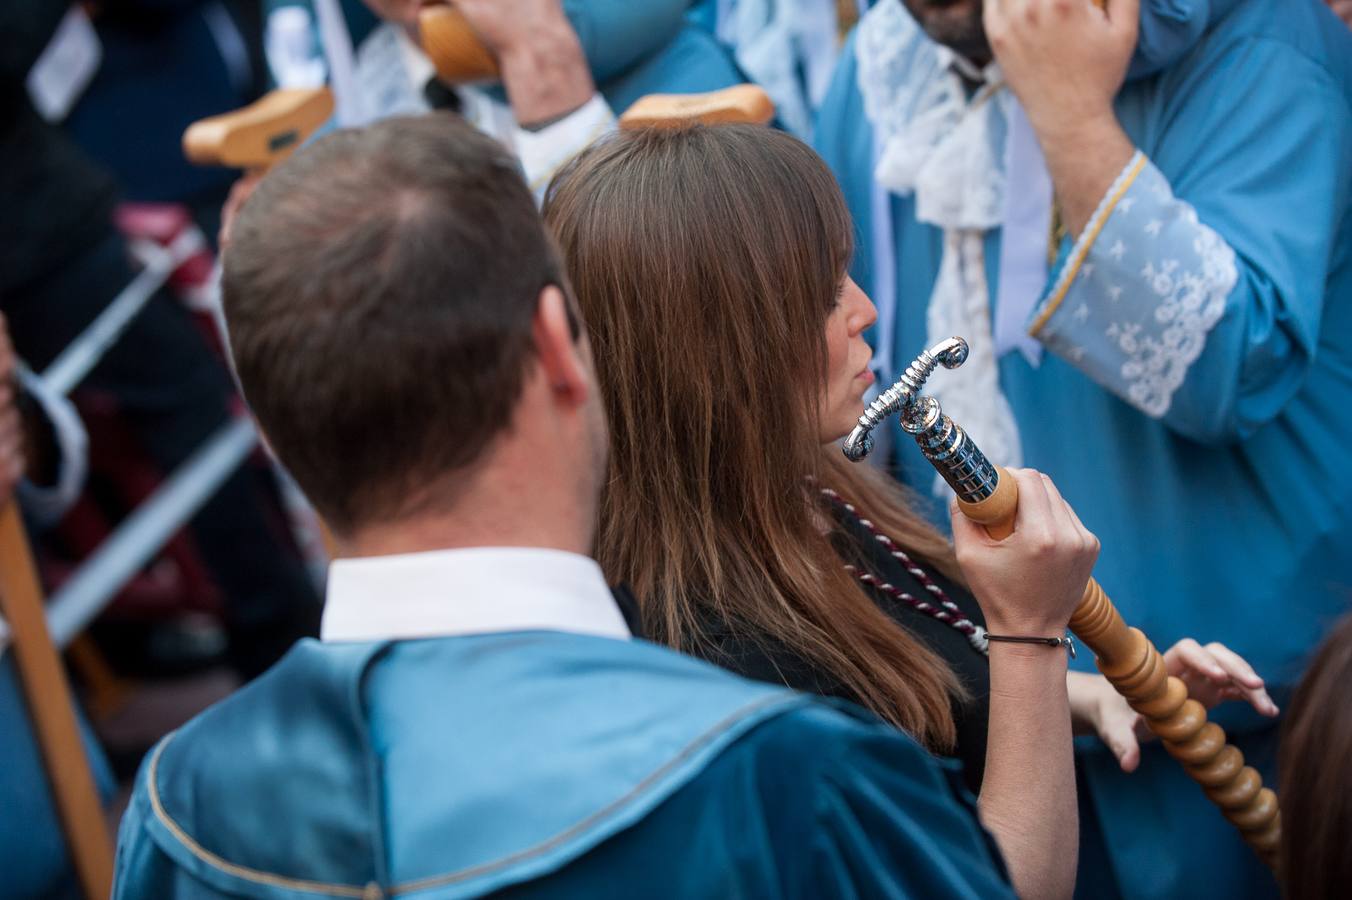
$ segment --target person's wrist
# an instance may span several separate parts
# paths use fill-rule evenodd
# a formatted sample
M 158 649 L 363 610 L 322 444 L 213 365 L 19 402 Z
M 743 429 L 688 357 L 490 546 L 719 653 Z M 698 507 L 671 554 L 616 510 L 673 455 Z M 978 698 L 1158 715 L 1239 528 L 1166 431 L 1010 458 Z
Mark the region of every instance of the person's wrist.
M 1038 672 L 1050 677 L 1054 675 L 1063 680 L 1069 661 L 1069 655 L 1065 647 L 1061 646 L 1000 642 L 991 642 L 988 649 L 990 662 L 997 667 L 1008 665 L 1029 673 Z
M 992 616 L 988 611 L 985 615 L 986 623 L 986 630 L 989 634 L 1035 637 L 1056 637 L 1063 636 L 1068 628 L 1069 617 L 1058 614 L 1030 613 L 1015 612 L 1005 613 L 997 612 Z
M 1078 102 L 1048 103 L 1025 109 L 1034 131 L 1044 144 L 1087 143 L 1120 129 L 1111 97 L 1084 100 Z
M 502 73 L 502 79 L 518 122 L 524 126 L 560 117 L 574 111 L 587 103 L 596 91 L 581 44 L 565 18 L 561 23 L 534 29 L 519 41 L 496 49 Z
M 582 57 L 582 52 L 579 40 L 568 19 L 560 12 L 555 15 L 548 15 L 534 20 L 529 28 L 518 29 L 504 35 L 498 40 L 489 44 L 489 49 L 504 65 L 510 62 L 540 59 Z

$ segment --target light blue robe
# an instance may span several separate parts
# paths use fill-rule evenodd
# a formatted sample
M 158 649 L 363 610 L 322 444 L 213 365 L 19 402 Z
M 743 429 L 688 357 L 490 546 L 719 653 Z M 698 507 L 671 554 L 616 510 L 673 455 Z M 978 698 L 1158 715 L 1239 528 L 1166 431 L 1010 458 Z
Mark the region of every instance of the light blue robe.
M 720 89 L 744 80 L 730 56 L 706 31 L 685 20 L 686 0 L 644 0 L 643 4 L 624 0 L 563 0 L 562 6 L 579 39 L 598 88 L 618 115 L 642 95 L 661 92 L 692 93 Z M 358 48 L 380 22 L 360 0 L 340 0 L 340 6 L 353 46 Z M 314 11 L 310 0 L 267 0 L 265 7 L 269 12 L 286 6 L 298 6 Z
M 10 649 L 0 659 L 0 849 L 0 883 L 5 897 L 40 897 L 65 896 L 75 889 L 75 877 L 48 776 Z M 88 761 L 101 798 L 107 801 L 117 786 L 104 753 L 77 708 L 77 718 Z
M 1144 22 L 1143 49 L 1165 63 L 1139 59 L 1115 106 L 1124 129 L 1143 154 L 1099 216 L 1097 239 L 1063 242 L 1044 298 L 1028 324 L 1049 351 L 1036 369 L 1017 351 L 1000 358 L 999 381 L 1018 421 L 1025 462 L 1050 474 L 1104 547 L 1095 574 L 1125 615 L 1165 649 L 1184 636 L 1221 641 L 1248 658 L 1281 700 L 1324 630 L 1352 599 L 1352 555 L 1345 549 L 1352 520 L 1352 142 L 1352 34 L 1315 0 L 1201 0 L 1148 4 L 1179 18 Z M 1145 897 L 1268 895 L 1273 881 L 1177 766 L 1154 746 L 1135 775 L 1123 776 L 1107 752 L 1097 746 L 1081 756 L 1112 870 L 1082 871 L 1082 894 Z M 872 200 L 875 140 L 859 93 L 854 48 L 848 47 L 818 124 L 817 145 L 840 180 L 859 230 L 854 276 L 867 289 L 890 275 L 898 302 L 894 334 L 880 336 L 901 368 L 925 346 L 925 309 L 942 254 L 941 231 L 916 221 L 913 197 L 889 196 L 893 232 L 876 253 Z M 1218 716 L 1272 782 L 1272 726 L 1232 704 Z M 896 457 L 904 478 L 924 490 L 934 476 L 911 442 L 898 434 Z M 1001 238 L 997 228 L 984 241 L 988 282 L 996 285 Z M 893 256 L 890 273 L 875 262 Z
M 909 739 L 859 710 L 743 679 L 648 643 L 553 632 L 520 632 L 393 642 L 323 644 L 304 640 L 278 666 L 161 742 L 145 763 L 119 835 L 115 898 L 470 897 L 492 892 L 502 897 L 1013 897 L 1003 867 L 955 777 Z

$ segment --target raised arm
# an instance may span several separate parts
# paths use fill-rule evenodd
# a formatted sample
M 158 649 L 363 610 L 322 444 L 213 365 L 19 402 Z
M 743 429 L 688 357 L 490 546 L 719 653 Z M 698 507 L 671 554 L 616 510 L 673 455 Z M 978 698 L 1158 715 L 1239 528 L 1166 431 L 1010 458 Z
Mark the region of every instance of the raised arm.
M 1069 897 L 1073 893 L 1077 861 L 1078 823 L 1070 712 L 1066 683 L 1067 653 L 1059 647 L 993 641 L 990 645 L 990 713 L 985 774 L 980 801 L 981 818 L 1001 847 L 1020 896 L 1043 898 Z M 1061 637 L 1084 591 L 1098 553 L 1098 540 L 1087 531 L 1047 477 L 1031 470 L 1013 470 L 1021 499 L 1013 534 L 998 542 L 954 507 L 953 528 L 958 561 L 984 613 L 989 634 L 1002 636 Z
M 987 24 L 997 56 L 1040 138 L 1067 227 L 1078 238 L 1055 272 L 1047 294 L 1029 323 L 1031 333 L 1066 360 L 1146 414 L 1193 439 L 1216 444 L 1241 439 L 1278 415 L 1301 386 L 1314 356 L 1338 228 L 1345 227 L 1352 176 L 1352 110 L 1332 76 L 1319 62 L 1277 39 L 1250 38 L 1212 49 L 1213 63 L 1195 73 L 1180 67 L 1159 77 L 1153 91 L 1163 110 L 1147 149 L 1127 136 L 1113 104 L 1135 37 L 1136 0 L 1110 0 L 1105 13 L 1089 4 L 1064 0 L 1004 0 L 987 6 Z

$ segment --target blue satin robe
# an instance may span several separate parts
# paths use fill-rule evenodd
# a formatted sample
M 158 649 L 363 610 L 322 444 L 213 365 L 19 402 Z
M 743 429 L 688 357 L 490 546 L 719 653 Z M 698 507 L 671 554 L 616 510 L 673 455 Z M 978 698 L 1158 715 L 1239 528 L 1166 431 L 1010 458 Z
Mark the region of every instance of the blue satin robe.
M 956 777 L 905 736 L 854 708 L 750 681 L 647 643 L 550 632 L 521 632 L 412 641 L 344 644 L 301 643 L 274 669 L 163 740 L 144 765 L 119 835 L 115 898 L 469 897 L 494 892 L 505 897 L 1013 897 L 1002 865 Z
M 1122 126 L 1143 155 L 1140 170 L 1109 215 L 1077 266 L 1072 256 L 1073 235 L 1061 245 L 1045 299 L 1028 324 L 1048 349 L 1036 369 L 1017 351 L 1000 359 L 1000 382 L 1019 424 L 1026 464 L 1049 473 L 1104 547 L 1095 574 L 1131 624 L 1139 625 L 1163 650 L 1184 636 L 1221 641 L 1250 659 L 1280 704 L 1322 633 L 1352 598 L 1352 559 L 1345 547 L 1352 520 L 1352 228 L 1352 35 L 1315 0 L 1171 0 L 1142 4 L 1165 18 L 1143 21 L 1143 42 L 1115 108 Z M 1092 806 L 1080 894 L 1096 897 L 1273 896 L 1274 881 L 1176 764 L 1157 746 L 1147 749 L 1138 773 L 1126 777 L 1096 742 L 1080 755 Z M 860 234 L 853 275 L 866 290 L 876 281 L 872 213 L 873 133 L 865 116 L 852 46 L 847 49 L 818 123 L 817 145 L 841 182 Z M 915 221 L 914 198 L 890 195 L 893 267 L 898 301 L 895 333 L 874 338 L 889 343 L 899 368 L 924 348 L 926 308 L 942 254 L 941 231 Z M 1231 703 L 1218 717 L 1270 784 L 1274 781 L 1273 725 Z M 1165 345 L 1165 372 L 1176 375 L 1191 351 L 1166 332 L 1180 307 L 1193 307 L 1209 330 L 1179 385 L 1154 375 L 1148 355 Z M 908 437 L 895 433 L 896 459 L 903 478 L 924 490 L 934 476 Z M 1232 249 L 1233 280 L 1213 276 L 1206 266 L 1225 254 L 1200 251 L 1209 230 Z M 989 285 L 998 284 L 999 229 L 984 241 Z

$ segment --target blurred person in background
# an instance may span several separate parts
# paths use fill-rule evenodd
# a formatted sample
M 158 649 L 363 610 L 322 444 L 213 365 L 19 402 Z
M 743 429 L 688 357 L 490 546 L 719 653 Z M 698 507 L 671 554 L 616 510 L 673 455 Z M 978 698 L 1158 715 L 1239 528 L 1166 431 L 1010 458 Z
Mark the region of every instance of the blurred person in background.
M 0 817 L 0 865 L 7 897 L 74 897 L 77 890 L 63 832 L 53 802 L 48 779 L 14 663 L 12 650 L 0 641 L 0 775 L 0 796 L 3 800 L 3 813 Z M 55 397 L 21 364 L 11 344 L 5 319 L 0 313 L 0 505 L 18 501 L 29 525 L 57 519 L 80 491 L 86 466 L 85 437 L 77 415 L 64 398 Z M 113 777 L 103 753 L 81 717 L 79 724 L 96 783 L 105 801 L 113 791 Z
M 969 338 L 972 354 L 963 368 L 933 380 L 930 391 L 996 463 L 1046 470 L 1104 544 L 1097 577 L 1127 619 L 1163 648 L 1194 632 L 1214 637 L 1262 671 L 1280 705 L 1310 651 L 1352 591 L 1352 563 L 1342 538 L 1352 526 L 1352 486 L 1345 477 L 1352 441 L 1352 241 L 1352 37 L 1320 0 L 1108 0 L 1105 10 L 1086 0 L 879 0 L 855 29 L 819 119 L 815 141 L 840 181 L 862 236 L 852 273 L 880 306 L 874 343 L 881 384 L 890 385 L 922 348 L 955 333 Z M 1096 897 L 1272 896 L 1278 885 L 1233 829 L 1158 744 L 1143 749 L 1139 771 L 1127 779 L 1111 755 L 1086 747 L 1079 756 L 1088 804 L 1079 891 Z M 1227 711 L 1218 717 L 1251 764 L 1272 781 L 1278 732 L 1273 722 Z M 924 492 L 936 483 L 930 465 L 913 449 L 894 459 L 905 481 Z M 1185 840 L 1201 867 L 1174 852 Z
M 6 198 L 6 215 L 0 218 L 0 304 L 14 340 L 35 370 L 41 371 L 92 321 L 133 276 L 125 241 L 113 226 L 112 213 L 119 191 L 114 178 L 80 151 L 59 126 L 40 115 L 34 101 L 57 118 L 75 99 L 53 97 L 53 92 L 79 93 L 80 70 L 96 69 L 99 50 L 86 21 L 80 31 L 78 8 L 44 0 L 12 0 L 0 5 L 0 194 Z M 236 471 L 194 517 L 191 531 L 208 570 L 225 595 L 224 615 L 231 663 L 242 678 L 252 677 L 278 658 L 299 636 L 316 633 L 320 602 L 304 568 L 286 549 L 280 518 L 272 510 L 270 477 L 247 466 Z M 187 311 L 162 291 L 152 297 L 124 335 L 94 369 L 84 384 L 112 396 L 142 445 L 164 473 L 172 472 L 230 416 L 236 393 L 224 366 L 213 354 Z M 59 30 L 57 80 L 37 64 Z
M 707 32 L 685 20 L 687 0 L 652 0 L 640 4 L 624 0 L 458 0 L 453 4 L 499 66 L 499 81 L 448 86 L 435 78 L 431 64 L 415 43 L 420 0 L 364 0 L 270 0 L 268 28 L 277 26 L 279 13 L 294 22 L 296 8 L 311 12 L 329 81 L 337 96 L 337 125 L 360 125 L 394 114 L 415 114 L 435 107 L 452 109 L 515 151 L 537 195 L 559 167 L 599 135 L 615 128 L 616 117 L 642 96 L 654 93 L 699 93 L 747 81 L 730 56 Z M 285 76 L 274 63 L 274 75 L 281 84 Z M 299 65 L 301 79 L 313 77 Z
M 225 168 L 195 166 L 185 158 L 180 140 L 186 128 L 196 120 L 235 109 L 256 99 L 266 87 L 266 69 L 262 62 L 260 13 L 258 3 L 245 0 L 100 0 L 91 21 L 100 49 L 99 65 L 62 124 L 67 135 L 116 179 L 122 200 L 134 203 L 174 203 L 186 206 L 207 236 L 217 233 L 219 211 L 234 175 Z
M 829 87 L 842 44 L 842 35 L 858 17 L 857 0 L 695 0 L 688 14 L 689 20 L 700 25 L 730 49 L 737 63 L 751 80 L 763 87 L 775 102 L 779 122 L 802 140 L 810 136 L 816 112 Z

